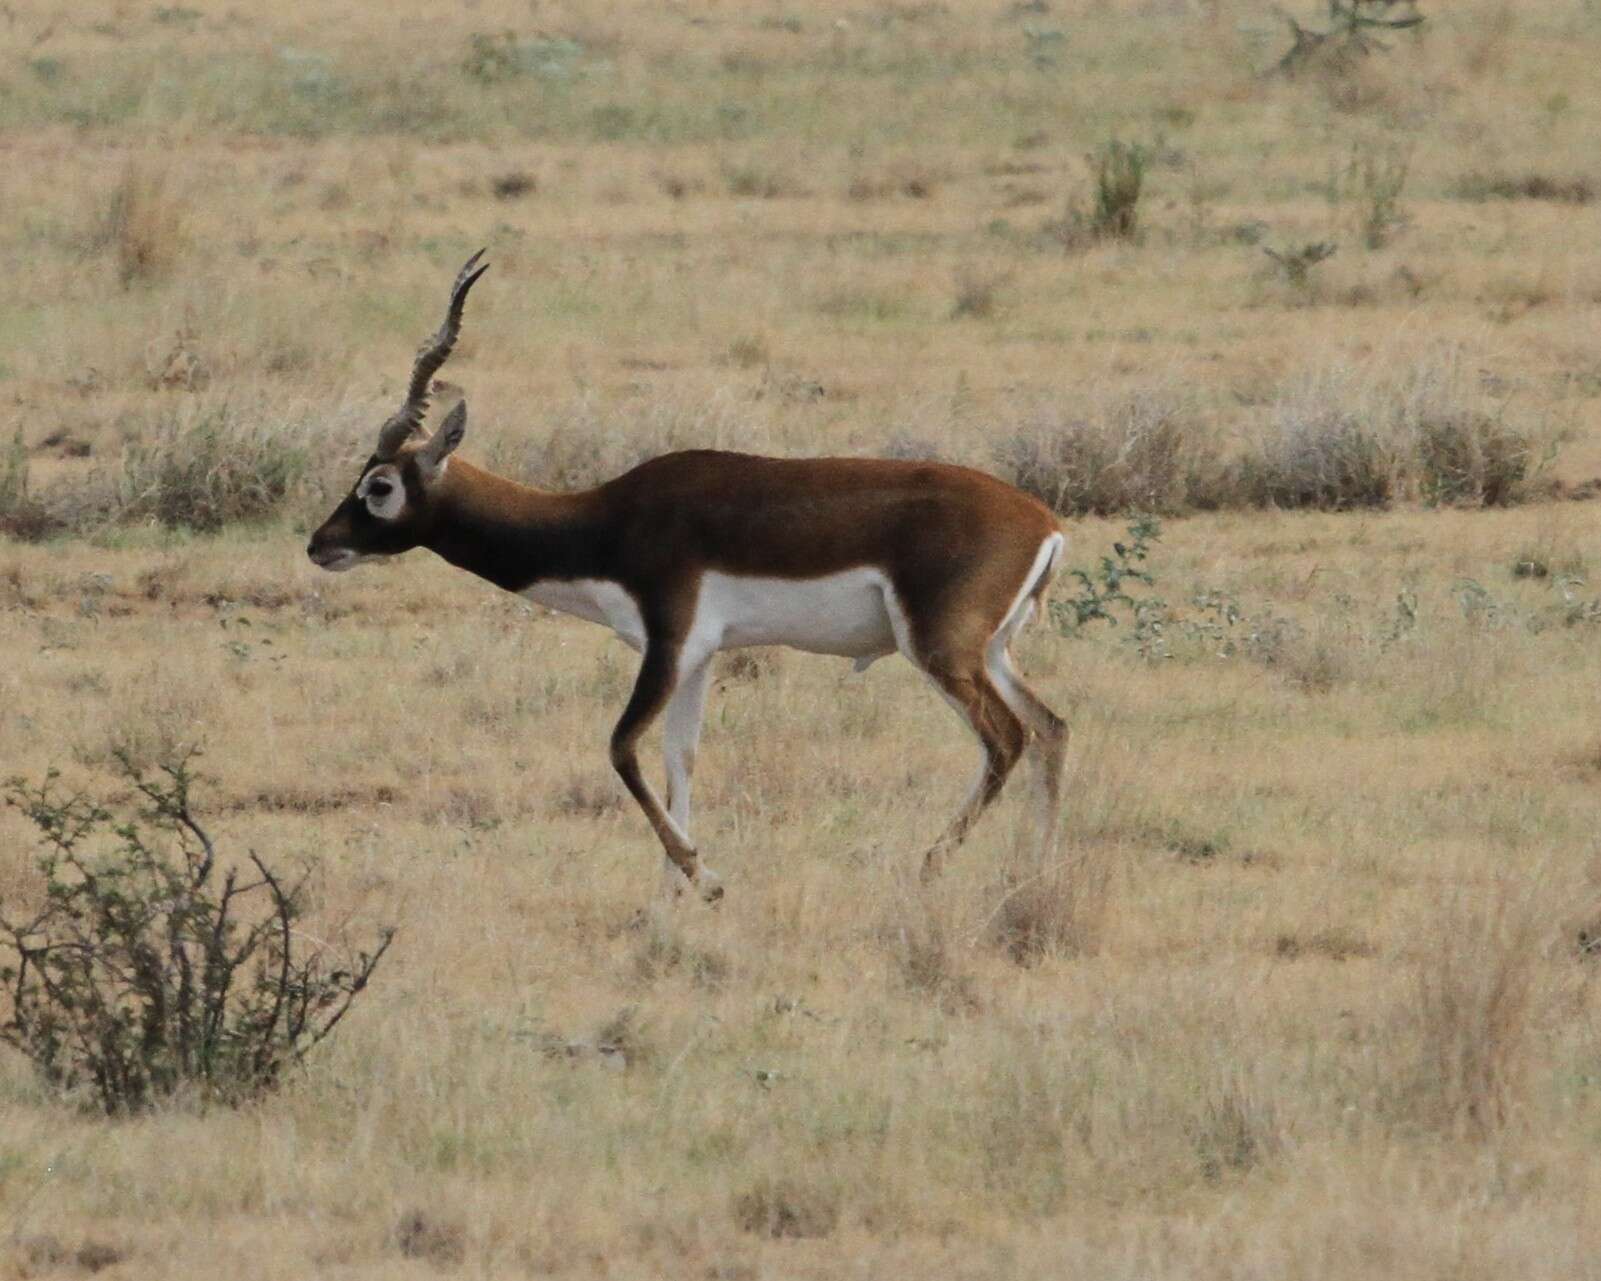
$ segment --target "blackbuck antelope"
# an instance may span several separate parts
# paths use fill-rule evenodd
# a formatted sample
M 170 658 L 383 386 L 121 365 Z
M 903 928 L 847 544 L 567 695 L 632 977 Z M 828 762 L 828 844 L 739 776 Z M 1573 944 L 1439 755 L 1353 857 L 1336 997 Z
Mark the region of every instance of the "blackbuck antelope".
M 1046 836 L 1054 826 L 1067 733 L 1064 722 L 1022 682 L 1009 651 L 1013 638 L 1038 610 L 1064 541 L 1047 507 L 987 474 L 947 464 L 851 458 L 780 459 L 709 450 L 670 452 L 586 492 L 549 493 L 488 473 L 454 456 L 466 430 L 466 404 L 457 402 L 431 436 L 422 429 L 432 381 L 457 339 L 467 292 L 485 270 L 479 251 L 456 277 L 443 325 L 417 356 L 404 403 L 379 431 L 377 445 L 353 489 L 309 540 L 308 555 L 318 566 L 335 571 L 421 547 L 507 591 L 609 628 L 643 656 L 635 686 L 610 739 L 611 761 L 663 845 L 674 890 L 690 884 L 708 901 L 722 892 L 690 838 L 690 784 L 712 657 L 721 649 L 772 644 L 854 659 L 858 670 L 896 650 L 918 667 L 970 726 L 983 747 L 984 763 L 969 797 L 923 861 L 929 874 L 995 798 L 1032 737 L 1041 777 Z M 640 771 L 636 743 L 664 710 L 667 803 L 664 807 Z

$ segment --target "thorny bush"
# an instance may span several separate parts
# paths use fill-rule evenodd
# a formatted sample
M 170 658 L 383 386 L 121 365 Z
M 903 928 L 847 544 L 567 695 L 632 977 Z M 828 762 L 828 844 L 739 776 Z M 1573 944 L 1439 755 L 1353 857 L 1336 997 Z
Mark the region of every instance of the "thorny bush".
M 327 948 L 308 952 L 296 924 L 305 910 L 306 878 L 286 882 L 251 850 L 249 867 L 219 868 L 214 844 L 191 811 L 193 749 L 149 775 L 124 755 L 118 759 L 137 796 L 134 816 L 120 815 L 86 795 L 62 793 L 53 769 L 39 786 L 11 779 L 6 798 L 37 828 L 44 844 L 36 862 L 45 882 L 42 903 L 19 916 L 13 903 L 0 904 L 0 976 L 10 1008 L 1 1008 L 0 1041 L 21 1050 L 52 1085 L 67 1091 L 90 1091 L 107 1113 L 137 1110 L 184 1090 L 206 1101 L 237 1102 L 266 1090 L 336 1028 L 390 946 L 394 930 L 383 928 L 374 947 L 331 962 Z

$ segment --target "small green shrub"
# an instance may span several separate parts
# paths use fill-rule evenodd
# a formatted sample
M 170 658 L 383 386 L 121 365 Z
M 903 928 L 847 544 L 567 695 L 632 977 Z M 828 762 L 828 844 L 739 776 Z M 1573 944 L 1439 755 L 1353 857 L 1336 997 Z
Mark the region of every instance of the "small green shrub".
M 131 817 L 80 794 L 62 795 L 53 770 L 38 787 L 13 778 L 6 798 L 36 827 L 44 843 L 36 864 L 45 884 L 42 901 L 30 907 L 0 906 L 0 977 L 11 1006 L 0 1026 L 0 1040 L 26 1054 L 49 1084 L 67 1091 L 88 1090 L 107 1113 L 137 1110 L 185 1090 L 209 1101 L 236 1102 L 273 1087 L 284 1071 L 334 1031 L 390 946 L 394 930 L 382 930 L 375 948 L 330 963 L 324 949 L 309 952 L 296 924 L 304 913 L 307 881 L 285 882 L 253 851 L 247 856 L 255 874 L 219 869 L 216 848 L 190 808 L 193 751 L 163 763 L 153 778 L 124 756 L 120 764 L 138 799 Z
M 1112 139 L 1090 157 L 1095 176 L 1095 201 L 1090 218 L 1090 231 L 1099 238 L 1132 239 L 1136 233 L 1138 208 L 1149 158 L 1146 147 Z
M 1311 272 L 1313 268 L 1333 255 L 1337 250 L 1337 245 L 1330 242 L 1309 242 L 1293 247 L 1286 246 L 1279 250 L 1264 246 L 1263 251 L 1276 265 L 1287 283 L 1296 289 L 1308 289 L 1312 283 Z
M 1400 203 L 1409 174 L 1411 155 L 1406 147 L 1354 146 L 1342 183 L 1336 183 L 1337 195 L 1343 194 L 1353 207 L 1358 239 L 1369 250 L 1381 249 L 1406 222 Z
M 1151 545 L 1160 539 L 1160 524 L 1155 518 L 1141 517 L 1127 526 L 1127 542 L 1113 542 L 1111 555 L 1103 555 L 1093 570 L 1079 567 L 1068 570 L 1068 576 L 1078 583 L 1077 591 L 1071 596 L 1055 595 L 1049 601 L 1050 615 L 1057 628 L 1064 633 L 1074 633 L 1090 622 L 1100 620 L 1116 625 L 1118 620 L 1112 609 L 1118 605 L 1135 611 L 1138 602 L 1125 591 L 1125 583 L 1135 582 L 1151 587 L 1154 578 L 1146 567 Z
M 1293 44 L 1273 68 L 1273 73 L 1292 79 L 1306 71 L 1317 72 L 1330 79 L 1350 76 L 1370 54 L 1388 49 L 1389 45 L 1373 32 L 1378 31 L 1400 31 L 1418 27 L 1425 19 L 1408 0 L 1330 0 L 1327 13 L 1330 30 L 1316 31 L 1304 28 L 1289 14 L 1281 13 L 1291 30 Z
M 30 473 L 28 455 L 20 426 L 0 460 L 0 533 L 24 541 L 37 541 L 57 531 L 59 523 L 50 512 L 30 491 Z
M 1109 239 L 1132 240 L 1138 231 L 1138 208 L 1150 155 L 1147 147 L 1112 139 L 1087 157 L 1094 181 L 1093 202 L 1087 210 L 1071 199 L 1061 217 L 1047 222 L 1041 231 L 1069 251 L 1083 250 L 1095 242 Z
M 29 464 L 22 429 L 18 427 L 0 465 L 0 516 L 10 512 L 26 500 L 28 492 Z

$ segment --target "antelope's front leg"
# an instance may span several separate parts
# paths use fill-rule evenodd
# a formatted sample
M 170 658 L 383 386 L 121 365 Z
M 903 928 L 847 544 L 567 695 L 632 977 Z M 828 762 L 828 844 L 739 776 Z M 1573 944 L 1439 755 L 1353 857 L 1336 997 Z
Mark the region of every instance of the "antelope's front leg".
M 690 840 L 691 783 L 702 725 L 712 654 L 692 653 L 687 647 L 680 651 L 677 667 L 681 677 L 666 706 L 663 744 L 669 817 L 686 839 Z M 677 894 L 684 886 L 684 881 L 673 862 L 668 858 L 664 869 L 669 887 Z M 699 867 L 702 886 L 717 883 L 716 875 L 702 862 Z
M 611 758 L 613 766 L 649 821 L 672 865 L 698 892 L 703 900 L 710 902 L 722 897 L 722 887 L 716 876 L 703 868 L 687 833 L 664 808 L 644 778 L 638 763 L 637 742 L 667 703 L 674 698 L 682 646 L 654 636 L 647 641 L 644 660 L 629 701 L 614 730 L 611 741 Z M 683 802 L 687 815 L 687 773 Z

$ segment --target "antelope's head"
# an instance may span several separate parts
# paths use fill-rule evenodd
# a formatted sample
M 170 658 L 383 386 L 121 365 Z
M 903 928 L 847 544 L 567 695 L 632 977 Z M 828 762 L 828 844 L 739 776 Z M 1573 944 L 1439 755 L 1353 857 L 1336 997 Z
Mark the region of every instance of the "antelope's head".
M 466 425 L 466 402 L 458 402 L 431 436 L 422 427 L 434 375 L 448 357 L 458 337 L 466 295 L 489 264 L 478 265 L 483 249 L 467 261 L 454 282 L 445 319 L 438 332 L 418 351 L 404 404 L 380 429 L 375 450 L 350 493 L 313 534 L 306 550 L 311 560 L 321 568 L 341 572 L 365 561 L 396 555 L 422 544 L 433 520 L 433 492 L 445 474 L 449 457 L 463 439 Z

